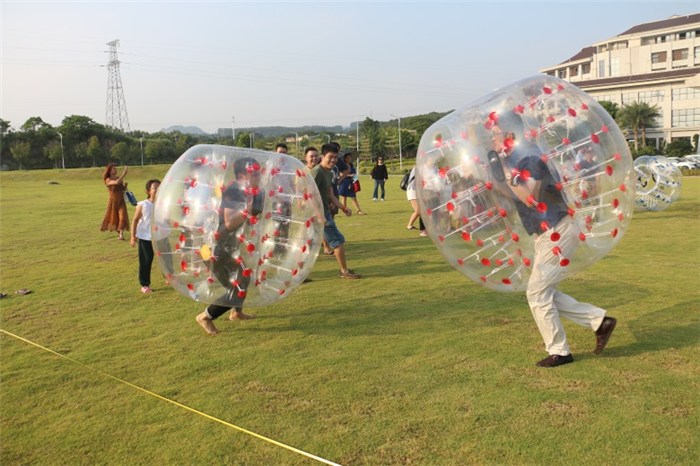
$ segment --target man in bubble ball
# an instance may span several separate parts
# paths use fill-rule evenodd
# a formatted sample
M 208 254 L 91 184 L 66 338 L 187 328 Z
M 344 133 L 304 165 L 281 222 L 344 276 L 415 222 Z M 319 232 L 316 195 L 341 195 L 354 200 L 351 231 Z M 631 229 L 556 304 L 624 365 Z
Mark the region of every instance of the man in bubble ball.
M 561 279 L 561 257 L 571 257 L 578 244 L 579 239 L 566 203 L 561 193 L 556 187 L 557 181 L 541 157 L 539 149 L 533 144 L 517 141 L 514 132 L 503 132 L 497 127 L 494 132 L 494 150 L 489 152 L 489 160 L 497 189 L 513 199 L 524 228 L 528 234 L 535 236 L 535 254 L 526 294 L 531 312 L 544 341 L 548 356 L 537 363 L 537 366 L 550 368 L 573 362 L 573 358 L 560 317 L 566 318 L 578 324 L 595 330 L 596 338 L 595 354 L 600 354 L 605 347 L 616 325 L 616 318 L 606 316 L 606 311 L 590 304 L 580 302 L 558 290 L 556 286 Z
M 227 290 L 222 302 L 226 305 L 211 304 L 195 318 L 209 335 L 215 335 L 219 332 L 213 321 L 231 309 L 230 320 L 243 320 L 256 318 L 243 312 L 242 308 L 250 278 L 248 274 L 244 273 L 243 266 L 233 257 L 238 253 L 240 246 L 237 230 L 245 224 L 248 215 L 260 215 L 263 205 L 263 197 L 262 190 L 258 186 L 262 169 L 254 158 L 246 157 L 236 160 L 233 166 L 235 180 L 223 189 L 220 210 L 219 227 L 217 233 L 218 239 L 214 249 L 211 268 L 214 275 Z

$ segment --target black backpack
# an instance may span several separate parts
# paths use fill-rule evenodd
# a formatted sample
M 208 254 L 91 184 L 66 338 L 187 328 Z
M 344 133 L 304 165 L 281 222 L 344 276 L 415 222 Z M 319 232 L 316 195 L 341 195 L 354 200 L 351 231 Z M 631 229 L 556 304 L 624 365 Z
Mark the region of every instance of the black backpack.
M 402 178 L 400 182 L 400 188 L 405 191 L 410 181 L 410 172 L 407 172 Z

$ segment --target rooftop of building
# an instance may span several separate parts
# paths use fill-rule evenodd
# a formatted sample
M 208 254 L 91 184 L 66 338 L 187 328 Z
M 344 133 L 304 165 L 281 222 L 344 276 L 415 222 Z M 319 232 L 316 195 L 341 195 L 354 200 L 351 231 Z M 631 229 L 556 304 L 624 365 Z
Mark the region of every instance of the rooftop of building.
M 655 21 L 634 26 L 615 37 L 637 34 L 658 30 L 662 30 L 694 23 L 700 23 L 700 13 L 696 14 L 681 16 L 673 16 L 667 19 Z M 577 54 L 558 64 L 560 65 L 592 57 L 596 51 L 596 46 L 589 46 L 581 49 Z

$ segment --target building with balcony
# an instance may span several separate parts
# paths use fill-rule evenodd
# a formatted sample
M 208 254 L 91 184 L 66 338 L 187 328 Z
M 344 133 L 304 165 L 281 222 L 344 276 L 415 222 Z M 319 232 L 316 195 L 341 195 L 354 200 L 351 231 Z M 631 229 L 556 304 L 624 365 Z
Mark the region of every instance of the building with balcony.
M 700 133 L 700 13 L 686 16 L 674 16 L 667 19 L 636 25 L 616 36 L 586 47 L 563 63 L 540 70 L 541 72 L 567 80 L 575 84 L 598 101 L 611 101 L 621 107 L 633 102 L 645 102 L 658 108 L 660 115 L 657 128 L 647 129 L 648 144 L 656 146 L 682 138 L 690 138 Z

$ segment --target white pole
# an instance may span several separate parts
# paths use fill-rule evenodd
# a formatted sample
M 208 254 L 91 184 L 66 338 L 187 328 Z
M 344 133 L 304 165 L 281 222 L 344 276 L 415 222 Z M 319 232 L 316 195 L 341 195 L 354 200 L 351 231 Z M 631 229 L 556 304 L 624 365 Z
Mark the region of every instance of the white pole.
M 59 134 L 60 140 L 61 151 L 62 163 L 62 167 L 64 171 L 65 169 L 64 150 L 63 148 L 62 135 L 61 133 L 57 131 L 58 136 Z
M 402 151 L 401 132 L 401 121 L 400 117 L 396 117 L 398 118 L 398 133 L 399 145 L 400 165 L 400 170 L 402 170 Z
M 400 117 L 392 114 L 393 115 L 389 115 L 398 119 L 398 142 L 399 146 L 400 166 L 400 170 L 402 170 L 402 153 L 401 132 L 401 121 Z
M 233 144 L 235 147 L 235 116 L 232 116 L 232 138 Z
M 144 165 L 144 158 L 143 141 L 143 136 L 141 136 L 140 139 L 141 157 L 141 162 L 142 168 Z

